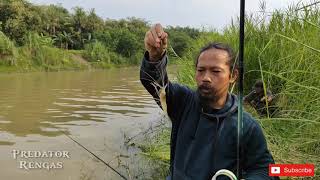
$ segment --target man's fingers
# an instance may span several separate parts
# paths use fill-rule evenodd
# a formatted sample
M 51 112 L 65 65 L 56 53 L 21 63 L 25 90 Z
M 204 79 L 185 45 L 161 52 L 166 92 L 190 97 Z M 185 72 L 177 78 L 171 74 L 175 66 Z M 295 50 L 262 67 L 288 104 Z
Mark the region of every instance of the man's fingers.
M 156 52 L 160 51 L 160 48 L 155 46 L 155 43 L 151 33 L 150 33 L 149 37 L 146 37 L 147 40 L 144 41 L 145 43 L 146 50 Z
M 167 44 L 168 34 L 164 32 L 161 37 L 162 43 L 162 45 L 164 49 L 167 48 Z
M 157 23 L 158 24 L 155 24 L 154 28 L 158 38 L 160 38 L 164 32 L 162 27 L 161 24 Z
M 156 24 L 151 28 L 151 32 L 155 41 L 156 45 L 155 43 L 155 47 L 159 48 L 160 46 L 161 48 L 161 42 L 162 38 L 161 38 L 164 33 L 163 29 L 161 25 L 162 24 Z
M 153 54 L 157 54 L 162 55 L 162 54 L 165 50 L 167 47 L 167 42 L 168 34 L 164 32 L 162 27 L 160 24 L 156 24 L 146 33 L 144 41 L 146 50 L 147 50 Z
M 168 34 L 165 32 L 163 32 L 161 36 L 161 39 L 164 39 L 168 37 Z
M 155 43 L 151 43 L 147 41 L 145 41 L 145 44 L 146 50 L 151 51 L 149 50 L 154 50 L 155 48 L 153 44 Z
M 151 31 L 148 31 L 146 34 L 145 39 L 146 45 L 153 46 L 151 47 L 156 47 L 156 44 L 155 39 L 154 39 Z
M 161 49 L 165 49 L 167 45 L 167 40 L 168 34 L 164 32 L 163 32 L 159 38 L 160 38 L 161 42 L 160 43 L 160 47 Z
M 154 40 L 155 44 L 153 45 L 156 47 L 160 47 L 160 38 L 158 36 L 157 31 L 156 33 L 155 27 L 152 27 L 150 31 Z

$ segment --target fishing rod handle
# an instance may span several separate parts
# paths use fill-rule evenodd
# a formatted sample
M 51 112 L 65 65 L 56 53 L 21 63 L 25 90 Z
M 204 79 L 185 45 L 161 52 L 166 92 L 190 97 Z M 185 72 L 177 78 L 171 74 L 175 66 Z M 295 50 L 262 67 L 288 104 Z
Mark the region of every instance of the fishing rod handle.
M 218 176 L 219 176 L 223 175 L 228 177 L 232 180 L 237 180 L 237 178 L 234 174 L 234 173 L 230 171 L 225 169 L 220 169 L 222 170 L 217 171 L 215 175 L 213 176 L 211 180 L 216 180 Z

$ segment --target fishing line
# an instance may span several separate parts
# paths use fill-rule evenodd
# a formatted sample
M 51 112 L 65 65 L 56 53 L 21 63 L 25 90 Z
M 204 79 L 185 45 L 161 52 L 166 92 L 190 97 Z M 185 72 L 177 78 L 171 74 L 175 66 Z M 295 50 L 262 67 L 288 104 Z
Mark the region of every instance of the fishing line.
M 60 130 L 59 131 L 70 139 L 78 145 L 84 149 L 96 158 L 101 162 L 104 164 L 117 174 L 122 178 L 125 180 L 127 180 L 127 178 L 118 171 L 115 169 L 110 165 L 103 160 L 99 157 L 89 150 L 84 146 L 71 137 Z
M 295 11 L 299 11 L 303 9 L 308 8 L 312 6 L 314 6 L 318 4 L 320 4 L 320 1 L 316 1 L 316 2 L 309 4 L 295 10 Z

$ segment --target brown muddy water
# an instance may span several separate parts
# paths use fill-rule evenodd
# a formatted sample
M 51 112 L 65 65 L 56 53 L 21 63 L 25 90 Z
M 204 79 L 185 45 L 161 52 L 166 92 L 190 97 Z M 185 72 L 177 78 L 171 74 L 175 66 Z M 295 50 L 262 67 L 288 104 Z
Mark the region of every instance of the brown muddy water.
M 126 137 L 132 137 L 157 123 L 163 114 L 151 97 L 142 86 L 139 80 L 139 67 L 131 67 L 99 71 L 71 72 L 49 72 L 18 74 L 0 74 L 0 180 L 7 180 L 86 180 L 121 179 L 116 173 L 96 159 L 66 136 L 64 132 L 83 145 L 130 179 L 149 179 L 153 170 L 145 157 L 140 155 L 138 148 L 125 146 Z M 60 156 L 63 151 L 67 152 L 67 156 Z

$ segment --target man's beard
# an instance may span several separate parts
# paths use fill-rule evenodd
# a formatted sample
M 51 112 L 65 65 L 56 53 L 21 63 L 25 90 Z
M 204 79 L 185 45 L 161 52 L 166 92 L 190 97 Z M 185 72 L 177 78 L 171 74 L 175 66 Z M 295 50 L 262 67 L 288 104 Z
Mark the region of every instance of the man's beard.
M 208 105 L 212 103 L 216 103 L 219 99 L 219 95 L 217 90 L 215 88 L 211 87 L 208 85 L 200 85 L 199 87 L 198 85 L 198 90 L 200 101 L 203 105 Z

